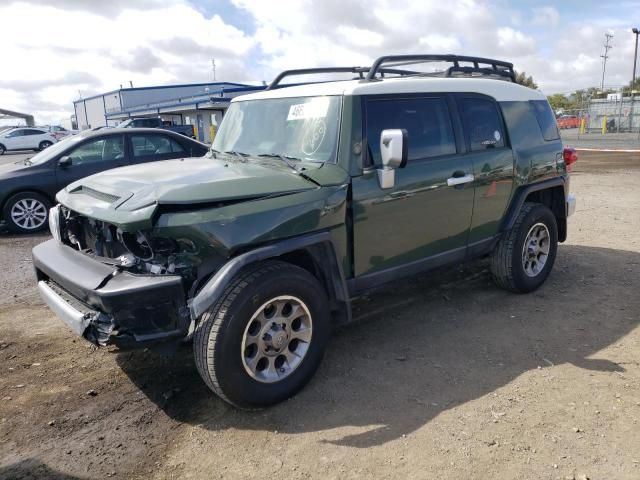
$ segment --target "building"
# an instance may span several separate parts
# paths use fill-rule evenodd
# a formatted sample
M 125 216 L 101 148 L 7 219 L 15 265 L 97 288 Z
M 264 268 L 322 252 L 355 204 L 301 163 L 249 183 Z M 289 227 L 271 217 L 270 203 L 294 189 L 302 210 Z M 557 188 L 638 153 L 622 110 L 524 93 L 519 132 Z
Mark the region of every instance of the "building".
M 74 102 L 74 115 L 80 130 L 102 126 L 116 126 L 121 122 L 132 117 L 160 117 L 164 120 L 170 120 L 177 124 L 193 124 L 196 137 L 201 141 L 210 143 L 215 132 L 232 97 L 266 88 L 262 86 L 253 86 L 228 82 L 207 83 L 129 88 L 123 88 L 78 100 Z

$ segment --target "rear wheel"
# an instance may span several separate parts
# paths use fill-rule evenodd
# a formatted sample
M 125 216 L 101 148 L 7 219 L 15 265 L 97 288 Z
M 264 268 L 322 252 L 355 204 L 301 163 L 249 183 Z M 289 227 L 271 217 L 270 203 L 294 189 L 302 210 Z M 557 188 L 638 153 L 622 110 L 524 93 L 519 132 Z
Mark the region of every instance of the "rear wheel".
M 48 214 L 51 204 L 47 198 L 40 194 L 33 192 L 23 192 L 15 195 L 8 199 L 3 209 L 3 216 L 10 230 L 17 233 L 33 233 L 44 229 L 47 225 Z
M 558 238 L 556 218 L 551 210 L 544 205 L 533 203 L 525 203 L 522 208 L 513 227 L 500 241 L 493 252 L 491 258 L 491 270 L 494 281 L 497 285 L 511 291 L 523 293 L 533 291 L 542 285 L 548 276 L 553 266 L 557 252 Z
M 41 141 L 39 145 L 39 150 L 41 151 L 49 147 L 54 143 L 50 141 Z
M 194 349 L 196 365 L 200 374 L 211 390 L 226 401 L 240 408 L 257 408 L 272 405 L 293 396 L 309 381 L 320 364 L 329 336 L 330 327 L 327 297 L 321 284 L 307 271 L 299 267 L 279 261 L 269 261 L 240 275 L 228 286 L 220 299 L 201 319 L 194 337 Z

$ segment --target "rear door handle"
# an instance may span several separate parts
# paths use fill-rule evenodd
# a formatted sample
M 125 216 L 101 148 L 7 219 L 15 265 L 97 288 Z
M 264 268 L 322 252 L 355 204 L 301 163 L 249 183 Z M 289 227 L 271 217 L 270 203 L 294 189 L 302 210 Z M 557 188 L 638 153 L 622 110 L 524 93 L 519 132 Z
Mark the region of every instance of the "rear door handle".
M 463 176 L 457 177 L 451 177 L 447 179 L 447 185 L 450 186 L 455 186 L 473 182 L 475 178 L 473 174 L 468 174 Z

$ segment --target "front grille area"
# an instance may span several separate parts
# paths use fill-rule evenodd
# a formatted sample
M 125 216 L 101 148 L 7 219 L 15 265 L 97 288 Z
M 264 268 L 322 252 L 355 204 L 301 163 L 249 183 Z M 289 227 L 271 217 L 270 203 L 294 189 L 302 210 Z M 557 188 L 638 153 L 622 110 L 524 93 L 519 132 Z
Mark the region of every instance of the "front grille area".
M 66 209 L 64 217 L 65 218 L 64 225 L 63 242 L 77 249 L 97 256 L 115 259 L 128 252 L 120 240 L 120 236 L 117 227 L 104 222 L 84 217 Z

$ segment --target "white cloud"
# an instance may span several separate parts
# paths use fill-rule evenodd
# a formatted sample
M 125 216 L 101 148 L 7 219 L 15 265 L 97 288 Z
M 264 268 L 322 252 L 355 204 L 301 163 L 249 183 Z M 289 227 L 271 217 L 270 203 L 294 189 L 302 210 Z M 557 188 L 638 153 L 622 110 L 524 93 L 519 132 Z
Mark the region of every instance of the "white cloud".
M 36 120 L 43 123 L 56 123 L 72 114 L 72 102 L 81 92 L 83 96 L 116 88 L 131 81 L 137 86 L 198 80 L 211 81 L 211 58 L 216 57 L 218 79 L 249 80 L 248 70 L 240 59 L 254 46 L 254 40 L 216 15 L 208 18 L 181 0 L 132 2 L 118 1 L 116 10 L 110 2 L 64 0 L 60 2 L 39 1 L 36 5 L 18 2 L 0 7 L 1 28 L 0 42 L 3 46 L 3 66 L 0 81 L 0 103 L 6 108 L 35 112 Z M 194 54 L 180 50 L 180 35 L 190 40 Z M 175 46 L 171 41 L 173 37 L 178 37 Z M 112 5 L 102 8 L 102 4 Z
M 216 59 L 218 79 L 233 81 L 268 81 L 281 69 L 338 65 L 367 65 L 379 55 L 410 53 L 452 53 L 493 57 L 513 61 L 517 69 L 530 73 L 545 92 L 569 91 L 599 84 L 603 35 L 610 27 L 616 30 L 605 79 L 608 85 L 626 84 L 630 79 L 634 38 L 625 27 L 633 8 L 621 5 L 619 9 L 593 9 L 592 18 L 575 20 L 558 8 L 547 6 L 519 8 L 507 5 L 503 0 L 313 0 L 231 0 L 253 23 L 252 33 L 244 32 L 228 22 L 223 11 L 207 15 L 186 0 L 37 0 L 25 1 L 5 0 L 0 7 L 0 43 L 3 47 L 3 65 L 0 80 L 0 106 L 35 113 L 39 122 L 57 122 L 71 114 L 72 102 L 80 90 L 84 96 L 128 84 L 130 79 L 136 86 L 211 80 L 211 57 Z

